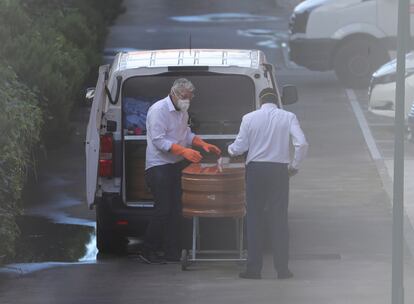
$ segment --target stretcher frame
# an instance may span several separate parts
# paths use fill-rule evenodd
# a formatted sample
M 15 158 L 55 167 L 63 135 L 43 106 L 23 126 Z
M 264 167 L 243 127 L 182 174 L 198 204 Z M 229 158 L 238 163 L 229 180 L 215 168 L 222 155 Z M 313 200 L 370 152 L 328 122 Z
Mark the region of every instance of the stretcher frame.
M 182 250 L 181 259 L 181 271 L 187 271 L 189 266 L 197 262 L 245 262 L 247 255 L 247 251 L 243 249 L 244 237 L 244 232 L 243 228 L 244 222 L 244 217 L 233 218 L 236 224 L 237 250 L 200 250 L 200 233 L 199 216 L 195 216 L 191 218 L 193 222 L 192 235 L 192 246 L 190 250 L 184 249 Z M 201 258 L 197 256 L 201 254 L 206 255 L 229 254 L 235 254 L 239 258 Z

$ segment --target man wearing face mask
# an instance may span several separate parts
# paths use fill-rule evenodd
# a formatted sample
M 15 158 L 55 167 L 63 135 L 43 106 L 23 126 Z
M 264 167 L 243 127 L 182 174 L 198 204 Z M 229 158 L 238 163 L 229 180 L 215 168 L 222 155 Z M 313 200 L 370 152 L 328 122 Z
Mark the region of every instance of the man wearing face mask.
M 146 124 L 147 130 L 146 171 L 146 181 L 153 195 L 155 203 L 154 214 L 147 228 L 142 252 L 139 257 L 144 261 L 151 264 L 158 264 L 167 261 L 179 261 L 180 257 L 179 232 L 179 227 L 181 215 L 181 171 L 187 165 L 188 161 L 196 163 L 201 161 L 202 157 L 199 152 L 188 147 L 193 146 L 201 147 L 205 151 L 220 155 L 222 151 L 217 147 L 207 143 L 193 133 L 188 126 L 188 110 L 194 94 L 195 87 L 190 81 L 184 78 L 175 80 L 168 96 L 152 105 L 148 111 Z M 159 257 L 156 252 L 162 243 L 165 250 L 164 258 Z

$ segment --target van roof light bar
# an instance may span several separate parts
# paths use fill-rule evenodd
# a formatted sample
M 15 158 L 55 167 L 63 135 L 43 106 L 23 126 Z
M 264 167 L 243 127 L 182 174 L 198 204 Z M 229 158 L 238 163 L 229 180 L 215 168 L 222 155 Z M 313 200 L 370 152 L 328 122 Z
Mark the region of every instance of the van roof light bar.
M 191 71 L 208 71 L 209 69 L 209 67 L 207 66 L 168 66 L 168 71 L 174 72 Z

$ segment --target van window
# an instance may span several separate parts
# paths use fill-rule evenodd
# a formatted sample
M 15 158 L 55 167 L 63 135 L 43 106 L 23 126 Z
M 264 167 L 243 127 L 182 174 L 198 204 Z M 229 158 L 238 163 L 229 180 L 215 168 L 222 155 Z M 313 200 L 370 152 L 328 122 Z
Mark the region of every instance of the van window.
M 139 132 L 145 133 L 145 125 L 146 113 L 151 104 L 167 96 L 174 80 L 180 77 L 185 77 L 191 81 L 196 87 L 195 96 L 191 103 L 189 111 L 190 121 L 190 125 L 193 131 L 198 134 L 236 134 L 239 128 L 242 116 L 247 113 L 255 109 L 255 90 L 254 83 L 249 77 L 240 75 L 225 75 L 208 73 L 197 75 L 192 74 L 192 76 L 164 74 L 153 76 L 139 76 L 131 78 L 125 81 L 123 87 L 123 104 L 124 120 L 123 118 L 124 129 L 128 129 L 129 134 L 139 134 Z

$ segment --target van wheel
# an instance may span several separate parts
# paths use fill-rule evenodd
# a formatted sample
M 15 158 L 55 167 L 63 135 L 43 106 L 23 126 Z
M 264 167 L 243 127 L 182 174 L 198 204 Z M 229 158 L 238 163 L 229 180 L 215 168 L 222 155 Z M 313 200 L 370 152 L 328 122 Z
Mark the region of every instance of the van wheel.
M 114 231 L 109 224 L 111 222 L 108 218 L 108 215 L 105 209 L 105 207 L 100 204 L 97 204 L 96 209 L 96 238 L 97 248 L 100 254 L 122 254 L 126 252 L 127 239 Z
M 359 38 L 350 40 L 341 45 L 335 54 L 333 63 L 335 72 L 339 81 L 343 83 L 345 86 L 353 88 L 364 88 L 368 87 L 372 74 L 376 70 L 383 64 L 389 60 L 389 56 L 385 48 L 380 45 L 380 43 L 368 38 L 365 39 Z

